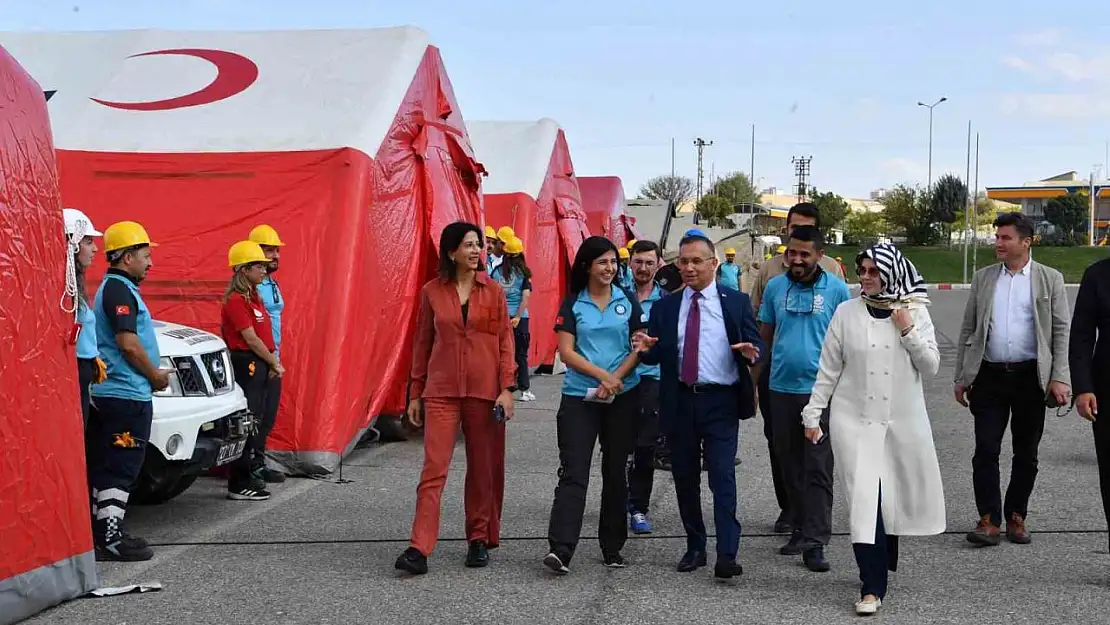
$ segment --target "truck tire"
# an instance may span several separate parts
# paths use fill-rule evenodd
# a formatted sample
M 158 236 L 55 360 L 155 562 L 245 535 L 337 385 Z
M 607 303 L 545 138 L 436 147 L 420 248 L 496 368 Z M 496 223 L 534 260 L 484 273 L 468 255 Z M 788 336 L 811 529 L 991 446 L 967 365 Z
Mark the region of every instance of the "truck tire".
M 130 503 L 137 505 L 157 505 L 165 503 L 186 491 L 195 482 L 199 475 L 194 473 L 188 473 L 179 476 L 175 479 L 163 482 L 157 485 L 150 482 L 144 483 L 142 476 L 130 496 Z

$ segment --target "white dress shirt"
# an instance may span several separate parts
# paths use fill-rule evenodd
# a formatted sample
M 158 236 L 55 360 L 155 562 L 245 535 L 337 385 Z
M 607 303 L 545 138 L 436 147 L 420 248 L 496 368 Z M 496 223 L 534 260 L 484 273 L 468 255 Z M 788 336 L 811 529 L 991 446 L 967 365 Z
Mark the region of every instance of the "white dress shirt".
M 729 341 L 719 294 L 715 281 L 701 291 L 702 297 L 699 302 L 700 314 L 700 325 L 698 349 L 698 383 L 707 384 L 733 385 L 739 382 L 739 374 Z M 684 353 L 686 326 L 694 291 L 691 287 L 685 287 L 678 320 L 678 357 L 679 371 L 682 371 L 682 357 Z
M 1031 260 L 1019 272 L 1010 272 L 1005 264 L 1001 265 L 1000 274 L 993 293 L 993 304 L 986 349 L 986 360 L 995 363 L 1015 363 L 1037 359 L 1037 346 L 1033 306 L 1031 275 Z

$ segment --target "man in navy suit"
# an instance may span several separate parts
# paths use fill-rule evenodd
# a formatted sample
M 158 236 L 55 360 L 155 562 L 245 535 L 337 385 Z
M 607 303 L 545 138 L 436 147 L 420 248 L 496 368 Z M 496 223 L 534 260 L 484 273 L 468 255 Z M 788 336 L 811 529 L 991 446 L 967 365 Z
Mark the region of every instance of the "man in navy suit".
M 690 572 L 706 565 L 707 534 L 701 509 L 700 486 L 700 449 L 704 449 L 710 488 L 713 493 L 717 546 L 716 578 L 738 577 L 744 571 L 736 559 L 742 530 L 736 515 L 737 500 L 734 458 L 737 452 L 739 420 L 755 416 L 755 395 L 749 367 L 759 360 L 763 346 L 748 296 L 716 282 L 715 275 L 718 263 L 712 242 L 704 236 L 693 235 L 682 238 L 678 262 L 685 288 L 658 301 L 652 309 L 648 335 L 639 332 L 633 340 L 644 364 L 660 364 L 660 422 L 671 448 L 673 477 L 681 516 L 687 536 L 687 550 L 678 565 L 678 572 Z

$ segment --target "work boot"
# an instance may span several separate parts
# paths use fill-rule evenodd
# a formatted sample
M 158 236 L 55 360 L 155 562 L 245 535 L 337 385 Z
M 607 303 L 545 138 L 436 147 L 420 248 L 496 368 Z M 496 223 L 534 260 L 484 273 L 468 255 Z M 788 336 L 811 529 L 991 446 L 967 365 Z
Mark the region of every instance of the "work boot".
M 94 528 L 95 557 L 97 561 L 110 561 L 133 562 L 150 560 L 154 555 L 153 551 L 146 542 L 124 534 L 120 529 L 121 519 L 115 517 L 102 520 L 98 520 Z
M 1031 541 L 1031 536 L 1025 526 L 1025 522 L 1022 516 L 1017 513 L 1012 513 L 1010 518 L 1007 522 L 1007 529 L 1006 534 L 1009 541 L 1016 544 L 1029 544 Z
M 976 528 L 966 535 L 966 540 L 973 544 L 981 546 L 997 546 L 1000 542 L 1000 528 L 992 523 L 990 514 L 987 514 L 982 516 Z

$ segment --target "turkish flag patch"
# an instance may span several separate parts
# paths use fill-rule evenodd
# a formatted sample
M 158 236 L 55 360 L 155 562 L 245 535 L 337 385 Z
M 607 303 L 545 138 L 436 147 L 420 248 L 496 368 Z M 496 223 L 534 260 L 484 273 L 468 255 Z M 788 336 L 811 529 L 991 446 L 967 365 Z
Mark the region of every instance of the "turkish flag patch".
M 128 316 L 131 314 L 130 305 L 117 305 L 115 311 L 117 316 Z
M 555 321 L 556 325 L 562 325 L 564 322 L 564 317 L 562 316 L 557 316 Z

